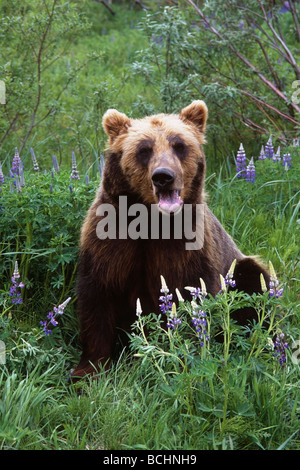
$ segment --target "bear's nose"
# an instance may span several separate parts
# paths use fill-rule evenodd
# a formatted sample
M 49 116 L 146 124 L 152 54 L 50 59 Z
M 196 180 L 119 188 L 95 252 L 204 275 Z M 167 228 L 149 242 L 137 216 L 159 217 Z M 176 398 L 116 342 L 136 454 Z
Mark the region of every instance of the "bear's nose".
M 173 183 L 175 179 L 175 173 L 171 170 L 168 168 L 162 167 L 158 167 L 160 168 L 155 169 L 152 175 L 152 179 L 153 183 L 157 188 L 161 189 L 165 188 Z

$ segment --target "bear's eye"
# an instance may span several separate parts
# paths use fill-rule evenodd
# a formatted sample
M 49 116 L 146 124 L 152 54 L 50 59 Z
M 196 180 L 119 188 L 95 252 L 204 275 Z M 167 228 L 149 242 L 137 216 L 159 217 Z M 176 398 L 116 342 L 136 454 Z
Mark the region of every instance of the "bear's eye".
M 149 160 L 151 157 L 153 152 L 153 148 L 149 146 L 140 146 L 137 150 L 137 155 L 136 153 L 137 159 L 141 164 L 146 165 L 148 164 Z
M 172 145 L 172 147 L 174 151 L 178 157 L 179 159 L 183 159 L 186 155 L 187 151 L 187 147 L 186 146 L 183 142 L 179 141 L 178 142 L 174 142 Z

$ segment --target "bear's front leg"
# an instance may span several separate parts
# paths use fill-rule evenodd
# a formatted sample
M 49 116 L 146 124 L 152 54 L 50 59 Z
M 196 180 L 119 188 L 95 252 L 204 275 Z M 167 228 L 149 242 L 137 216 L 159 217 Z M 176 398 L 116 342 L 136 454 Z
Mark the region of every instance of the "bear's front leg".
M 82 350 L 81 360 L 73 373 L 73 377 L 80 377 L 97 372 L 99 364 L 107 367 L 115 346 L 116 338 L 116 319 L 120 306 L 121 296 L 114 294 L 113 289 L 108 289 L 103 282 L 103 272 L 97 269 L 91 256 L 86 252 L 81 254 L 79 268 L 79 274 L 77 286 L 78 304 L 78 312 L 80 327 L 80 339 Z
M 95 286 L 85 287 L 83 292 L 79 297 L 78 304 L 78 308 L 80 327 L 80 339 L 82 350 L 81 358 L 79 363 L 72 375 L 75 377 L 82 377 L 86 375 L 97 373 L 99 365 L 107 367 L 112 356 L 116 340 L 115 309 L 118 308 L 105 292 L 105 290 Z

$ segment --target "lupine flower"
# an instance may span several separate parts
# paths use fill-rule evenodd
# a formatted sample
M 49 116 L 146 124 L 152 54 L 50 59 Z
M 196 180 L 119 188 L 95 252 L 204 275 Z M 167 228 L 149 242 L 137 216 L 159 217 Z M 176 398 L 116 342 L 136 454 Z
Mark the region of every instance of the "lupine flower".
M 279 364 L 283 367 L 286 362 L 286 356 L 285 351 L 288 347 L 288 343 L 286 342 L 285 335 L 285 334 L 281 331 L 277 333 L 274 343 L 274 351 L 275 349 L 274 357 L 275 357 L 279 360 Z
M 51 325 L 54 327 L 58 325 L 58 320 L 57 322 L 56 318 L 58 315 L 62 315 L 66 306 L 71 299 L 71 297 L 69 297 L 69 298 L 57 307 L 54 307 L 52 311 L 48 313 L 47 317 L 48 321 L 47 320 L 43 321 L 40 321 L 40 323 L 43 327 L 43 330 L 46 336 L 51 335 L 53 331 L 48 327 Z
M 262 145 L 259 157 L 257 158 L 261 160 L 262 160 L 266 159 L 265 150 L 264 151 L 264 146 Z
M 192 323 L 197 333 L 198 337 L 199 338 L 201 347 L 205 346 L 204 345 L 204 340 L 209 341 L 209 338 L 207 330 L 207 322 L 206 318 L 207 314 L 201 310 L 199 308 L 195 301 L 192 301 L 191 304 L 193 309 L 192 316 Z
M 19 156 L 19 153 L 17 148 L 15 148 L 15 154 L 12 162 L 12 166 L 9 172 L 11 178 L 14 178 L 13 184 L 16 188 L 17 187 L 18 192 L 21 192 L 20 187 L 20 183 L 18 179 L 20 174 L 20 169 L 23 168 L 21 160 Z
M 279 161 L 281 160 L 280 151 L 280 147 L 279 145 L 277 151 L 273 156 L 273 159 L 274 163 L 275 161 Z
M 278 289 L 279 283 L 275 270 L 271 261 L 269 261 L 270 280 L 269 285 L 269 294 L 272 298 L 274 296 L 277 298 L 281 297 L 283 293 L 283 288 Z
M 267 158 L 273 158 L 274 152 L 274 148 L 272 142 L 272 137 L 271 135 L 266 145 L 265 146 L 265 154 Z
M 77 169 L 76 158 L 75 159 L 75 154 L 76 153 L 72 152 L 72 169 L 71 178 L 74 179 L 80 179 L 79 173 Z
M 18 289 L 24 288 L 24 285 L 22 281 L 19 281 L 20 277 L 19 271 L 18 268 L 18 262 L 16 261 L 13 275 L 11 279 L 12 283 L 12 285 L 10 288 L 9 294 L 12 298 L 12 303 L 15 304 L 21 304 L 22 302 L 21 291 Z
M 182 296 L 179 290 L 178 289 L 177 287 L 175 290 L 179 303 L 180 302 L 184 302 L 184 298 Z
M 31 147 L 31 155 L 33 163 L 34 171 L 39 171 L 39 168 L 37 160 L 34 153 L 33 149 Z
M 237 177 L 245 177 L 246 175 L 246 156 L 245 151 L 241 142 L 240 147 L 237 153 L 236 160 L 236 170 L 238 173 Z
M 202 300 L 202 294 L 201 289 L 200 287 L 194 288 L 196 287 L 186 286 L 185 289 L 189 291 L 191 295 L 194 300 L 198 300 L 196 299 Z
M 200 279 L 200 283 L 202 296 L 204 296 L 204 298 L 207 294 L 206 286 L 204 281 L 201 277 Z
M 263 293 L 267 291 L 267 288 L 265 280 L 263 275 L 261 272 L 260 276 L 260 280 L 261 288 Z
M 235 287 L 236 285 L 236 283 L 234 279 L 233 280 L 233 276 L 236 264 L 236 258 L 232 263 L 228 272 L 225 277 L 225 284 L 226 286 Z
M 136 314 L 139 318 L 141 316 L 142 312 L 141 303 L 139 298 L 138 297 L 136 304 Z
M 88 173 L 85 178 L 85 181 L 86 185 L 89 185 L 89 178 Z
M 246 172 L 246 181 L 249 182 L 254 183 L 255 181 L 255 167 L 253 159 L 253 157 L 252 157 L 247 167 Z
M 205 283 L 201 277 L 200 279 L 200 286 L 202 287 L 196 287 L 186 286 L 185 289 L 189 291 L 194 301 L 198 299 L 202 302 L 203 298 L 204 297 L 207 295 L 207 292 Z
M 283 155 L 283 166 L 291 167 L 291 163 L 292 159 L 291 155 L 288 153 Z
M 177 317 L 176 304 L 174 303 L 173 302 L 171 312 L 167 322 L 167 327 L 173 329 L 173 330 L 182 323 L 180 319 Z
M 224 278 L 222 274 L 220 274 L 220 279 L 221 283 L 220 287 L 222 292 L 227 292 L 229 286 L 230 287 L 235 287 L 236 285 L 236 283 L 234 279 L 233 278 L 234 271 L 236 263 L 236 260 L 234 260 L 231 265 L 229 270 Z
M 4 182 L 4 174 L 3 174 L 1 162 L 0 163 L 0 184 L 3 184 Z
M 55 155 L 52 155 L 53 166 L 56 173 L 59 173 L 59 166 L 57 158 Z
M 11 176 L 14 177 L 17 175 L 19 176 L 19 171 L 21 166 L 22 168 L 22 163 L 20 157 L 19 158 L 19 153 L 17 148 L 15 148 L 15 154 L 12 162 L 12 166 L 10 172 Z
M 164 277 L 161 274 L 161 282 L 162 286 L 160 290 L 160 291 L 163 295 L 159 297 L 159 301 L 161 302 L 159 305 L 160 309 L 163 314 L 167 314 L 172 308 L 172 298 L 173 298 L 172 294 L 169 294 L 169 290 L 166 284 Z

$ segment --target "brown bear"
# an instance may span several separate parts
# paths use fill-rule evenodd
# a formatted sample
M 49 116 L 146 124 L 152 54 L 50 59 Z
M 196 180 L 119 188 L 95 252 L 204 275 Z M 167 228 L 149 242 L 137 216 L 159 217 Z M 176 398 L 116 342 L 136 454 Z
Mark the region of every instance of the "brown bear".
M 118 332 L 129 330 L 136 317 L 136 302 L 139 297 L 144 313 L 157 312 L 161 285 L 160 274 L 164 277 L 170 292 L 174 292 L 177 287 L 184 297 L 185 286 L 199 286 L 199 277 L 203 278 L 208 292 L 215 296 L 220 289 L 220 273 L 225 277 L 233 261 L 237 260 L 234 275 L 236 288 L 249 293 L 260 292 L 260 272 L 268 279 L 268 274 L 255 258 L 245 257 L 206 205 L 204 192 L 205 160 L 203 148 L 207 114 L 207 107 L 203 101 L 196 100 L 177 114 L 160 114 L 139 119 L 131 119 L 114 109 L 107 110 L 103 118 L 103 127 L 109 138 L 108 151 L 101 184 L 97 195 L 89 210 L 82 228 L 81 239 L 79 273 L 77 289 L 79 316 L 81 331 L 82 357 L 72 376 L 80 377 L 94 372 L 99 364 L 108 364 L 114 353 Z M 235 320 L 241 325 L 255 317 L 255 313 L 247 308 L 234 313 Z

